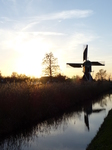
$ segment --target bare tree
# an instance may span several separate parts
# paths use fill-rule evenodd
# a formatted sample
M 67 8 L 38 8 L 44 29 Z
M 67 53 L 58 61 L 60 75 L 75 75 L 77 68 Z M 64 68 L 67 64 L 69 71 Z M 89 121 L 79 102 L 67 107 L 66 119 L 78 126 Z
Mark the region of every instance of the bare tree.
M 105 80 L 107 76 L 106 70 L 100 69 L 99 72 L 96 73 L 95 79 L 98 80 Z
M 44 66 L 43 70 L 44 74 L 50 76 L 51 78 L 54 74 L 55 76 L 56 74 L 59 69 L 59 66 L 57 62 L 57 58 L 54 57 L 52 52 L 48 53 L 47 53 L 43 59 L 42 64 Z

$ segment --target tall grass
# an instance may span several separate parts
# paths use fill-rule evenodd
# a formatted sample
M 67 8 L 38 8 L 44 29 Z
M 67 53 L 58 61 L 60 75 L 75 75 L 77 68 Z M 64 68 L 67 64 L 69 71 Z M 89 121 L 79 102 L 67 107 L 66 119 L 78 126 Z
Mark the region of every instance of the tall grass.
M 30 82 L 26 82 L 28 83 L 22 83 L 0 84 L 0 133 L 3 134 L 17 130 L 26 126 L 31 125 L 36 122 L 41 121 L 50 117 L 56 116 L 57 115 L 62 112 L 63 112 L 72 107 L 77 107 L 83 103 L 85 103 L 106 91 L 110 89 L 110 83 L 108 82 L 102 82 L 82 83 L 63 83 L 44 85 L 39 86 L 30 84 Z

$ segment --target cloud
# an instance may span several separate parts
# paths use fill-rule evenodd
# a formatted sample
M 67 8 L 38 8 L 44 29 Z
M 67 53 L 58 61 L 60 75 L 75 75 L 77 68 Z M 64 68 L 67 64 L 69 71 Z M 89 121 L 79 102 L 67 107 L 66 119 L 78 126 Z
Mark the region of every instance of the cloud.
M 62 36 L 60 35 L 65 35 L 67 34 L 56 32 L 36 32 L 37 34 L 44 35 L 55 35 Z
M 11 25 L 17 27 L 13 29 L 19 29 L 23 31 L 28 30 L 26 29 L 31 29 L 33 27 L 37 24 L 41 23 L 43 21 L 51 21 L 56 20 L 60 21 L 62 20 L 73 19 L 84 18 L 88 17 L 93 14 L 93 11 L 91 10 L 66 10 L 64 11 L 53 13 L 46 14 L 34 16 L 29 17 L 25 17 L 23 16 L 19 18 L 17 17 L 18 19 L 6 16 L 2 16 L 1 19 L 1 21 L 5 23 L 9 23 L 9 22 L 13 24 Z M 12 8 L 17 16 L 18 16 L 18 11 L 17 7 L 16 0 L 11 0 L 13 4 Z M 19 28 L 23 27 L 22 28 L 22 29 Z
M 24 21 L 27 22 L 26 28 L 25 26 L 23 29 L 23 30 L 33 27 L 34 25 L 39 23 L 43 21 L 47 21 L 58 20 L 60 22 L 62 21 L 60 20 L 72 19 L 76 18 L 76 19 L 80 18 L 84 18 L 88 17 L 93 14 L 93 11 L 91 10 L 67 10 L 69 11 L 64 11 L 53 13 L 52 13 L 45 15 L 35 16 L 24 18 Z
M 30 23 L 23 28 L 22 31 L 24 31 L 32 27 L 37 24 L 39 23 L 37 22 L 33 22 L 31 23 Z
M 87 17 L 92 14 L 92 11 L 90 10 L 70 10 L 68 11 L 64 11 L 57 13 L 51 15 L 50 18 L 51 19 L 65 19 L 78 18 L 82 18 Z
M 3 22 L 20 22 L 15 19 L 12 19 L 8 17 L 0 17 L 0 18 L 2 21 Z
M 37 35 L 47 36 L 51 35 L 51 36 L 55 35 L 56 36 L 61 36 L 68 35 L 60 32 L 26 32 L 28 35 L 28 33 L 31 34 L 38 36 Z M 24 32 L 23 31 L 23 33 L 24 33 Z
M 62 20 L 66 19 L 79 18 L 83 18 L 88 17 L 93 14 L 93 11 L 91 10 L 69 10 L 67 11 L 63 11 L 55 13 L 45 15 L 33 17 L 30 19 L 35 20 L 41 21 L 46 20 L 58 20 L 62 19 Z

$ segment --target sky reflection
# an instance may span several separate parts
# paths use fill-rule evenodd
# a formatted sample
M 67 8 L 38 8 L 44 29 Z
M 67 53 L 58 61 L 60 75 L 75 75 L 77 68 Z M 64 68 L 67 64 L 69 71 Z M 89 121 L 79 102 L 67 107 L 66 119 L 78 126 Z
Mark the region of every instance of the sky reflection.
M 94 136 L 95 136 L 97 132 L 108 112 L 112 107 L 112 95 L 109 96 L 111 97 L 107 96 L 102 99 L 103 101 L 100 100 L 99 102 L 92 105 L 88 104 L 91 109 L 84 108 L 85 112 L 82 111 L 65 114 L 56 120 L 49 120 L 37 125 L 34 129 L 29 132 L 25 134 L 21 134 L 21 137 L 20 135 L 15 137 L 9 138 L 2 142 L 0 146 L 0 150 L 6 150 L 7 146 L 9 150 L 58 150 L 84 150 L 91 141 Z M 86 113 L 88 119 L 89 129 L 85 123 L 85 115 Z M 106 109 L 104 110 L 100 110 L 104 108 Z

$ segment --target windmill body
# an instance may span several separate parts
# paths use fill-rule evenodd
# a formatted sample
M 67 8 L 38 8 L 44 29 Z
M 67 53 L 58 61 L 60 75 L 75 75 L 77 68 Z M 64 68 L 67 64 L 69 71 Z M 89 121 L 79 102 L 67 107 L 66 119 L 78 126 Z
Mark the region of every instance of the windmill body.
M 88 46 L 87 44 L 86 46 L 83 53 L 83 63 L 67 63 L 67 65 L 68 65 L 75 68 L 79 68 L 83 67 L 83 72 L 84 74 L 83 79 L 87 81 L 91 81 L 92 79 L 91 73 L 92 71 L 92 66 L 103 66 L 105 65 L 99 62 L 92 62 L 88 60 L 87 60 Z

